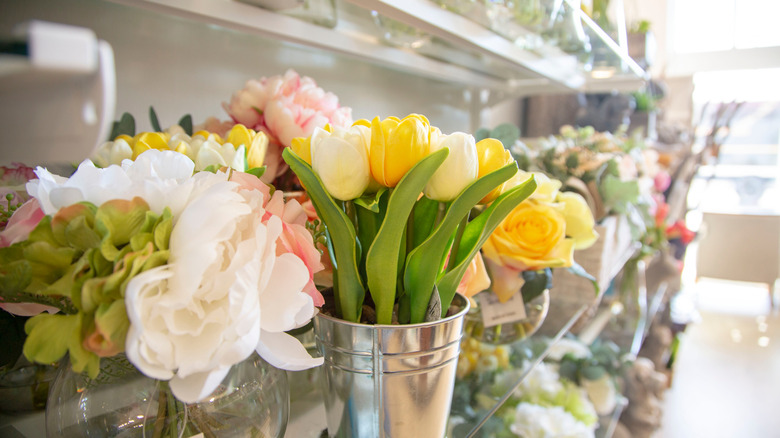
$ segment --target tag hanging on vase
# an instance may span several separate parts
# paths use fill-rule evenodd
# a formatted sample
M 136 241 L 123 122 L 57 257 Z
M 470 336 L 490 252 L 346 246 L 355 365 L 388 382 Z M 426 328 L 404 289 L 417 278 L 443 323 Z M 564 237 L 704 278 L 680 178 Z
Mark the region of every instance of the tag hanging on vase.
M 474 296 L 480 305 L 472 308 L 466 318 L 466 336 L 477 340 L 481 342 L 496 345 L 507 344 L 528 338 L 536 332 L 543 323 L 548 311 L 550 302 L 549 289 L 544 289 L 542 293 L 525 302 L 519 289 L 506 303 L 501 303 L 493 291 L 487 290 Z

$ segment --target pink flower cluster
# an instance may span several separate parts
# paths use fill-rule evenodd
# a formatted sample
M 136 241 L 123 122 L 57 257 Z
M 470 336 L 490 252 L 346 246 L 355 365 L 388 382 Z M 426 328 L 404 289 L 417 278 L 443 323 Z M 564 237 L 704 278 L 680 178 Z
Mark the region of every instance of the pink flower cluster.
M 266 157 L 267 173 L 271 179 L 285 172 L 286 168 L 281 158 L 281 149 L 291 145 L 293 138 L 310 136 L 316 127 L 323 127 L 327 124 L 346 128 L 352 124 L 351 108 L 339 106 L 338 96 L 319 87 L 312 78 L 300 75 L 292 70 L 288 70 L 285 74 L 249 80 L 242 89 L 233 94 L 229 103 L 223 103 L 223 107 L 235 123 L 239 123 L 257 131 L 262 131 L 269 135 L 271 141 Z M 213 127 L 221 123 L 212 119 L 205 124 Z

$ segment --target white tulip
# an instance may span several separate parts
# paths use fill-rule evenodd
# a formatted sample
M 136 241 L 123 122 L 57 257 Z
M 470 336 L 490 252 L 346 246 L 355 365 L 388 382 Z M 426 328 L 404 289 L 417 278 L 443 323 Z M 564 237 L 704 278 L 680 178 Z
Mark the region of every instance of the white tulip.
M 475 140 L 473 136 L 461 132 L 457 132 L 447 135 L 437 132 L 431 135 L 430 154 L 444 148 L 449 148 L 449 154 L 442 165 L 436 171 L 426 186 L 424 192 L 427 197 L 434 200 L 444 202 L 451 201 L 457 197 L 463 189 L 473 182 L 477 178 L 479 167 Z
M 363 126 L 354 126 L 347 130 L 335 127 L 331 133 L 317 127 L 311 138 L 311 148 L 312 168 L 322 181 L 325 188 L 334 198 L 345 201 L 354 199 L 361 196 L 369 185 L 371 178 L 369 163 L 369 146 L 370 132 L 368 128 Z

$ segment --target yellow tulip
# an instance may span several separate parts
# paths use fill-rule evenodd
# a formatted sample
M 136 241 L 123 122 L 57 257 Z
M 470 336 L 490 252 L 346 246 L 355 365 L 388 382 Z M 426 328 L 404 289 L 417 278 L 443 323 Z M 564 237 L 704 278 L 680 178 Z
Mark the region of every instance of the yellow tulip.
M 370 155 L 370 167 L 372 175 L 377 182 L 387 187 L 395 187 L 403 176 L 418 162 L 428 154 L 430 145 L 430 124 L 424 116 L 413 114 L 401 120 L 391 117 L 381 121 L 377 117 L 372 121 L 371 128 Z
M 478 174 L 478 178 L 497 170 L 514 161 L 509 151 L 505 149 L 503 145 L 499 140 L 491 138 L 487 138 L 480 141 L 476 144 L 477 154 L 479 166 Z M 506 182 L 494 189 L 479 202 L 485 204 L 491 202 L 501 195 L 505 189 Z
M 573 192 L 560 192 L 557 197 L 557 201 L 563 204 L 563 212 L 566 222 L 566 235 L 574 240 L 574 249 L 584 249 L 593 245 L 597 240 L 599 236 L 594 229 L 595 221 L 592 213 L 586 201 L 580 194 Z
M 353 126 L 348 130 L 332 127 L 332 133 L 316 127 L 310 139 L 310 148 L 312 168 L 322 181 L 325 188 L 334 198 L 345 201 L 354 199 L 361 196 L 368 186 L 371 180 L 368 151 L 369 145 L 369 128 L 362 126 Z
M 477 178 L 478 169 L 477 152 L 474 137 L 466 133 L 458 132 L 448 135 L 441 135 L 436 128 L 432 128 L 433 133 L 430 148 L 431 153 L 444 148 L 449 149 L 449 154 L 445 160 L 432 176 L 424 190 L 425 195 L 429 198 L 437 201 L 448 202 L 456 198 L 462 190 Z

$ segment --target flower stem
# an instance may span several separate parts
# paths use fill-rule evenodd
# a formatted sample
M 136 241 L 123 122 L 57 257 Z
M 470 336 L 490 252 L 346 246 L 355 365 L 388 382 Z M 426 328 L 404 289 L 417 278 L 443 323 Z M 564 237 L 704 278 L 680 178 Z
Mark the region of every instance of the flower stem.
M 197 406 L 194 405 L 190 407 L 193 421 L 196 425 L 205 438 L 216 438 L 216 436 L 213 432 L 208 425 L 203 413 Z
M 466 213 L 457 229 L 447 266 L 447 271 L 452 270 L 457 264 L 457 255 L 462 238 L 465 228 L 468 223 L 470 216 L 470 211 Z
M 165 423 L 167 402 L 167 382 L 158 382 L 158 392 L 159 390 L 157 416 L 156 416 L 153 434 L 153 438 L 161 438 L 162 436 Z

